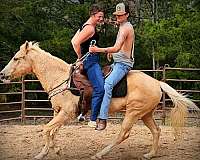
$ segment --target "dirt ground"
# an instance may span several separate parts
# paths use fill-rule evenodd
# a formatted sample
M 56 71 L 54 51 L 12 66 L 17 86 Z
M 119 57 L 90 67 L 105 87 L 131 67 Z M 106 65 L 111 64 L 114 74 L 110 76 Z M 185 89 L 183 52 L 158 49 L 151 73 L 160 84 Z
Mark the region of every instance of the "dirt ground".
M 113 138 L 119 133 L 120 124 L 108 123 L 108 126 L 106 130 L 99 132 L 91 128 L 86 125 L 68 125 L 62 127 L 59 132 L 56 138 L 56 143 L 60 146 L 62 150 L 60 160 L 88 160 L 97 152 L 110 143 Z M 32 160 L 35 155 L 39 153 L 43 145 L 42 130 L 42 125 L 0 125 L 0 160 Z M 174 142 L 173 137 L 172 128 L 167 126 L 160 126 L 162 130 L 160 140 L 160 146 L 158 154 L 153 160 L 200 160 L 200 127 L 188 127 L 184 128 L 183 140 L 179 142 Z M 135 125 L 132 130 L 130 137 L 125 141 L 119 145 L 104 157 L 105 160 L 137 160 L 141 159 L 142 155 L 146 153 L 150 150 L 152 139 L 150 132 L 145 126 L 141 125 Z M 54 160 L 58 159 L 54 151 L 50 150 L 49 154 L 43 159 L 48 160 Z

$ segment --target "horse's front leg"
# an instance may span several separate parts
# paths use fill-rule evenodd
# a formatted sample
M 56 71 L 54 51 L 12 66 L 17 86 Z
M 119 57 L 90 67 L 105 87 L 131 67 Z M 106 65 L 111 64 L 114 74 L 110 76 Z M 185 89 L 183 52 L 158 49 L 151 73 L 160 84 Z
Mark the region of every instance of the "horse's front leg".
M 56 133 L 57 130 L 52 130 L 50 133 L 50 148 L 54 148 L 55 144 L 54 141 Z M 54 117 L 56 117 L 58 115 L 59 111 L 60 110 L 54 110 Z
M 58 115 L 53 118 L 49 123 L 44 126 L 43 132 L 45 141 L 45 145 L 40 153 L 36 156 L 35 155 L 35 159 L 41 159 L 47 155 L 49 151 L 50 145 L 50 141 L 54 146 L 53 138 L 56 131 L 64 124 L 67 119 L 67 115 L 65 111 L 64 113 L 64 110 L 61 110 L 58 114 Z

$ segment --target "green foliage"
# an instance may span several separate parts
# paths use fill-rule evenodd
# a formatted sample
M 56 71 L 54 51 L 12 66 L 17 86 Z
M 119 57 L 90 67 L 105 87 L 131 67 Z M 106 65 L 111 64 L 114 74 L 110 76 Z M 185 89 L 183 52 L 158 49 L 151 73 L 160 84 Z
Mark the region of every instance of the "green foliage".
M 161 18 L 155 23 L 150 20 L 145 22 L 143 28 L 139 28 L 139 32 L 143 35 L 141 38 L 145 50 L 145 52 L 150 51 L 149 54 L 152 54 L 152 50 L 154 49 L 155 56 L 156 60 L 160 65 L 164 65 L 166 63 L 173 67 L 193 67 L 200 68 L 200 56 L 199 52 L 200 40 L 199 34 L 200 30 L 200 20 L 199 11 L 193 8 L 189 7 L 190 3 L 186 1 L 176 1 L 172 2 L 172 11 L 170 17 L 166 18 Z
M 1 2 L 0 11 L 0 53 L 1 69 L 5 66 L 13 55 L 19 48 L 19 46 L 27 40 L 40 42 L 41 47 L 52 54 L 70 63 L 74 62 L 76 60 L 76 56 L 71 45 L 71 39 L 77 30 L 88 19 L 88 10 L 93 1 L 81 1 L 82 4 L 76 3 L 72 1 L 59 0 L 55 1 L 45 0 L 41 0 L 37 1 L 33 0 L 9 0 Z M 197 0 L 192 1 L 188 0 L 177 1 L 173 0 L 162 0 L 157 2 L 157 14 L 152 20 L 152 6 L 151 1 L 140 1 L 140 7 L 131 8 L 130 20 L 135 27 L 135 33 L 136 37 L 135 46 L 135 69 L 148 69 L 152 68 L 152 56 L 154 53 L 157 68 L 167 63 L 172 67 L 200 67 L 200 56 L 199 52 L 200 40 L 200 25 L 199 6 Z M 99 27 L 100 35 L 100 41 L 99 46 L 105 47 L 114 45 L 118 29 L 111 25 L 107 24 Z M 101 1 L 95 1 L 100 3 L 105 7 L 106 18 L 111 17 L 113 18 L 112 13 L 115 9 L 115 4 L 121 1 L 106 0 Z M 104 65 L 108 63 L 104 55 L 102 58 L 102 64 Z M 140 20 L 136 18 L 136 15 L 140 16 Z M 145 10 L 142 12 L 137 10 Z
M 7 63 L 22 43 L 26 40 L 40 42 L 42 48 L 54 55 L 70 63 L 75 62 L 76 56 L 71 45 L 71 39 L 76 31 L 88 18 L 88 10 L 93 1 L 87 1 L 83 4 L 73 3 L 69 1 L 59 0 L 55 1 L 45 0 L 36 1 L 32 0 L 28 1 L 24 0 L 17 1 L 12 0 L 2 1 L 0 8 L 1 19 L 0 28 L 0 52 L 1 68 Z M 197 1 L 188 1 L 190 0 L 178 1 L 171 0 L 163 1 L 158 1 L 156 22 L 151 20 L 151 9 L 150 1 L 142 4 L 141 6 L 146 9 L 142 16 L 148 19 L 137 21 L 135 21 L 133 10 L 129 20 L 134 23 L 136 36 L 135 49 L 135 68 L 141 69 L 148 68 L 152 68 L 152 55 L 154 52 L 157 67 L 162 66 L 167 62 L 170 66 L 183 67 L 200 67 L 200 56 L 199 52 L 200 40 L 200 19 L 198 5 Z M 101 36 L 99 46 L 112 46 L 115 42 L 117 31 L 118 29 L 110 25 L 106 24 L 100 27 Z M 106 13 L 106 17 L 112 17 L 112 13 L 115 9 L 115 5 L 118 1 L 113 2 L 112 0 L 104 0 L 102 1 L 95 1 L 100 3 L 104 6 Z M 107 63 L 105 56 L 101 59 L 103 64 Z
M 34 0 L 30 1 L 18 1 L 8 0 L 1 3 L 0 11 L 1 15 L 0 32 L 1 33 L 0 40 L 0 50 L 2 59 L 4 66 L 8 62 L 13 55 L 13 53 L 17 51 L 20 45 L 26 41 L 35 41 L 40 42 L 42 48 L 46 50 L 52 54 L 61 58 L 68 61 L 69 63 L 73 62 L 76 58 L 71 45 L 71 39 L 73 35 L 80 26 L 88 17 L 88 8 L 89 4 L 84 5 L 74 4 L 64 1 L 60 0 L 56 1 L 45 0 L 35 1 Z

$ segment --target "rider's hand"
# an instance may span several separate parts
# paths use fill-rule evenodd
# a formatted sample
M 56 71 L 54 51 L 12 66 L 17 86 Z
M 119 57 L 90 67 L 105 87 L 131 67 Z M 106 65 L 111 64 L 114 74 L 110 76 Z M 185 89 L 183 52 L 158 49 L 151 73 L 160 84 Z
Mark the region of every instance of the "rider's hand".
M 97 52 L 98 47 L 97 47 L 93 45 L 94 46 L 90 46 L 89 49 L 90 54 L 91 53 L 93 53 Z

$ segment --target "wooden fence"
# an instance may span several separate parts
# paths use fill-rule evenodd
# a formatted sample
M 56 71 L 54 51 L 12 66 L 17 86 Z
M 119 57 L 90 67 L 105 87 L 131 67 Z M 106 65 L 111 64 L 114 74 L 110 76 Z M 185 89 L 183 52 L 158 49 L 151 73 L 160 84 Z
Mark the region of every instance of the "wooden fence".
M 38 118 L 49 118 L 53 117 L 53 111 L 50 104 L 46 94 L 44 99 L 31 99 L 26 95 L 31 94 L 45 94 L 45 93 L 42 89 L 38 90 L 34 90 L 28 89 L 25 87 L 28 86 L 27 83 L 39 83 L 39 81 L 37 80 L 25 80 L 23 77 L 22 80 L 18 82 L 11 82 L 10 84 L 6 84 L 0 83 L 0 87 L 3 88 L 0 92 L 0 122 L 14 120 L 21 120 L 21 122 L 25 122 L 25 120 L 29 118 L 33 118 L 34 120 Z M 195 80 L 193 79 L 175 79 L 167 78 L 168 76 L 168 72 L 182 71 L 191 72 L 196 71 L 194 72 L 199 72 L 200 70 L 200 69 L 190 68 L 171 68 L 166 65 L 163 69 L 155 70 L 140 70 L 150 75 L 159 80 L 161 80 L 167 83 L 177 82 L 190 83 L 200 83 L 200 79 Z M 171 109 L 165 104 L 171 101 L 171 100 L 166 98 L 165 93 L 163 93 L 163 96 L 159 106 L 158 105 L 157 111 L 161 116 L 157 119 L 162 121 L 163 124 L 165 124 L 166 114 L 167 111 Z M 194 90 L 195 89 L 192 89 L 188 90 L 180 88 L 182 89 L 177 89 L 178 92 L 183 92 L 189 94 L 200 94 L 200 92 L 199 88 Z M 16 84 L 21 86 L 20 87 L 20 91 L 8 91 L 11 86 Z M 44 103 L 48 104 L 46 108 L 45 107 L 41 107 L 28 104 L 29 103 Z M 7 97 L 10 97 L 8 96 L 12 96 L 16 97 L 16 101 L 11 102 L 7 102 Z M 199 98 L 197 99 L 192 99 L 199 107 L 200 105 L 200 100 Z M 112 119 L 118 119 L 124 117 L 118 116 L 113 116 L 109 118 Z M 6 88 L 7 89 L 6 91 L 2 91 Z M 199 73 L 196 75 L 200 75 Z

